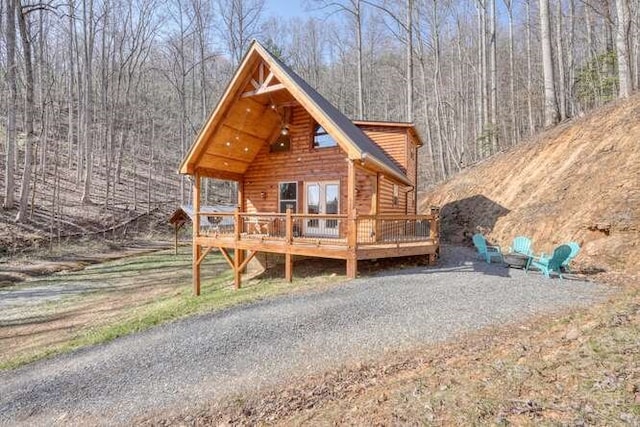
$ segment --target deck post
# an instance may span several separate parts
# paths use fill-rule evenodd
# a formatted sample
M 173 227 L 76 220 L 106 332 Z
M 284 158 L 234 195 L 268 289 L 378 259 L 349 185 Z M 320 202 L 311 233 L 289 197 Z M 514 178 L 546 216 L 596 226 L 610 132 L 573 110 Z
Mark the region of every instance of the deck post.
M 234 257 L 233 261 L 234 265 L 233 270 L 234 268 L 234 288 L 236 289 L 240 289 L 241 285 L 241 263 L 240 258 L 242 257 L 238 254 L 242 251 L 236 247 L 234 251 Z
M 430 239 L 437 243 L 439 236 L 439 225 L 440 220 L 439 215 L 439 208 L 435 207 L 430 207 L 430 213 L 432 217 L 430 221 Z
M 355 208 L 349 213 L 348 218 L 347 246 L 346 273 L 348 278 L 353 279 L 357 277 L 357 212 Z
M 240 239 L 241 227 L 241 217 L 237 208 L 234 213 L 234 268 L 234 289 L 240 289 L 241 285 L 241 273 L 242 255 L 240 255 L 241 251 L 237 246 Z
M 200 260 L 201 250 L 198 242 L 198 238 L 200 227 L 200 218 L 199 214 L 200 210 L 200 175 L 198 171 L 196 171 L 193 177 L 193 214 L 194 216 L 192 221 L 193 229 L 193 258 L 192 262 L 193 276 L 193 291 L 194 295 L 199 296 L 200 294 L 201 283 L 200 267 L 199 258 Z
M 285 228 L 286 226 L 285 239 L 287 247 L 285 254 L 285 278 L 288 282 L 292 282 L 293 274 L 293 256 L 290 251 L 292 242 L 293 230 L 293 223 L 292 212 L 290 208 L 286 208 L 286 219 Z
M 439 208 L 431 206 L 430 211 L 431 215 L 430 226 L 430 238 L 435 245 L 439 246 L 439 231 L 440 223 Z M 436 265 L 437 261 L 437 253 L 428 255 L 428 261 L 429 265 Z
M 348 163 L 347 190 L 347 214 L 348 212 L 347 219 L 348 224 L 347 229 L 347 250 L 346 269 L 347 277 L 351 279 L 357 277 L 357 225 L 356 198 L 356 171 L 354 161 L 349 158 Z
M 246 212 L 245 206 L 244 189 L 244 179 L 238 181 L 237 186 L 238 191 L 237 196 L 237 208 L 240 213 Z M 243 265 L 246 258 L 246 254 L 247 254 L 246 250 L 242 250 L 238 252 L 240 265 Z M 244 225 L 239 223 L 238 228 L 242 231 Z M 243 273 L 246 272 L 246 267 L 244 267 L 241 269 Z M 241 222 L 243 219 L 241 216 Z
M 179 229 L 177 224 L 174 224 L 174 255 L 178 255 L 178 235 Z
M 380 186 L 379 182 L 380 178 L 380 173 L 376 173 L 375 178 L 372 183 L 373 188 L 372 201 L 372 210 L 371 214 L 374 215 L 373 224 L 373 238 L 374 242 L 377 242 L 381 235 L 381 222 L 378 217 L 379 212 L 380 198 L 379 192 Z

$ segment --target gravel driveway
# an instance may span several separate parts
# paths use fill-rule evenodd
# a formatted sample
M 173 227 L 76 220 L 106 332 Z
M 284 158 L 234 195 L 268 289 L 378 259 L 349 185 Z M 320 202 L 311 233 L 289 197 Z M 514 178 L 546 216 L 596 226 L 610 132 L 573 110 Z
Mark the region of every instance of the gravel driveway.
M 603 286 L 575 280 L 547 280 L 538 273 L 523 272 L 477 261 L 472 251 L 465 248 L 445 248 L 440 266 L 389 271 L 380 275 L 353 280 L 321 292 L 310 292 L 274 298 L 211 314 L 193 317 L 111 342 L 29 365 L 14 371 L 0 373 L 0 424 L 30 424 L 73 423 L 126 424 L 133 418 L 155 410 L 184 407 L 228 394 L 284 381 L 289 377 L 327 370 L 349 361 L 381 358 L 388 349 L 405 349 L 451 338 L 458 333 L 486 326 L 516 321 L 528 316 L 591 303 L 608 293 Z

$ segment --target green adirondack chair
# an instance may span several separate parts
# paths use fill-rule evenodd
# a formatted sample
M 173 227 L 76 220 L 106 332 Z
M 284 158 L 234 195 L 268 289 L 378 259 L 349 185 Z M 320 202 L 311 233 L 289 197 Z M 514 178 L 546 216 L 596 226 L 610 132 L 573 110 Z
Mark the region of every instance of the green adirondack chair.
M 514 253 L 520 254 L 528 256 L 533 256 L 532 245 L 532 241 L 527 237 L 519 236 L 514 239 L 510 248 L 509 247 L 509 252 Z
M 568 242 L 570 243 L 565 244 L 571 248 L 571 252 L 569 256 L 562 264 L 562 269 L 566 272 L 567 272 L 571 273 L 571 269 L 569 267 L 570 262 L 577 256 L 580 250 L 580 246 L 578 243 L 574 242 Z
M 556 272 L 561 279 L 563 279 L 562 272 L 562 266 L 571 253 L 571 247 L 567 245 L 563 245 L 556 247 L 551 258 L 547 258 L 544 253 L 539 257 L 533 257 L 525 269 L 526 273 L 532 265 L 537 268 L 548 278 L 550 278 L 552 272 Z
M 473 243 L 476 248 L 478 252 L 478 256 L 483 259 L 488 263 L 491 263 L 491 258 L 496 258 L 503 262 L 503 257 L 499 246 L 492 246 L 488 245 L 485 238 L 482 234 L 476 233 L 472 238 Z

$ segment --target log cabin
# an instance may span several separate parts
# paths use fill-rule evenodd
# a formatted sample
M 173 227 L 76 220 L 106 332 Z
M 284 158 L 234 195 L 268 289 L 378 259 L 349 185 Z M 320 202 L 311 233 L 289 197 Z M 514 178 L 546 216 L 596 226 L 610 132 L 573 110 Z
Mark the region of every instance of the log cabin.
M 417 151 L 423 143 L 412 123 L 350 120 L 291 69 L 258 42 L 254 40 L 215 108 L 180 165 L 179 172 L 190 176 L 193 184 L 193 285 L 196 296 L 200 294 L 200 264 L 212 248 L 218 248 L 234 272 L 235 286 L 240 288 L 242 271 L 257 253 L 275 253 L 284 256 L 286 280 L 292 281 L 294 256 L 303 256 L 344 259 L 348 278 L 356 277 L 358 260 L 423 255 L 433 264 L 439 252 L 439 215 L 437 209 L 425 215 L 417 215 Z M 236 181 L 238 190 L 237 211 L 220 215 L 228 220 L 216 222 L 233 225 L 221 227 L 203 227 L 200 218 L 212 214 L 201 211 L 201 178 L 209 178 Z

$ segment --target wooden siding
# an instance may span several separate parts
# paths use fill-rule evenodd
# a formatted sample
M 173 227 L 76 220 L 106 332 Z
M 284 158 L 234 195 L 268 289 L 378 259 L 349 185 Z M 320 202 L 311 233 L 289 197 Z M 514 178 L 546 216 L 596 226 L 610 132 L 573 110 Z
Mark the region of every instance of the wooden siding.
M 392 127 L 359 125 L 361 129 L 388 154 L 405 173 L 415 187 L 417 180 L 417 142 L 406 127 Z M 416 200 L 415 189 L 400 185 L 398 189 L 398 202 L 393 204 L 393 183 L 387 179 L 380 179 L 379 184 L 379 214 L 416 214 Z
M 416 198 L 417 176 L 417 146 L 408 138 L 406 143 L 407 157 L 407 167 L 406 174 L 410 181 L 414 184 L 414 188 L 407 192 L 406 194 L 407 214 L 416 214 L 417 212 L 416 208 L 417 202 Z
M 407 154 L 406 150 L 407 136 L 407 130 L 403 128 L 397 128 L 373 126 L 360 126 L 360 127 L 366 135 L 382 148 L 385 153 L 392 158 L 396 164 L 405 173 L 407 169 Z
M 393 189 L 394 183 L 388 179 L 380 179 L 378 187 L 379 192 L 380 206 L 379 214 L 406 214 L 406 195 L 408 187 L 398 185 L 398 200 L 397 204 L 393 204 Z
M 291 147 L 289 151 L 276 153 L 270 153 L 270 142 L 263 145 L 244 175 L 245 202 L 246 212 L 278 212 L 279 182 L 298 182 L 298 213 L 304 212 L 302 182 L 319 181 L 340 181 L 340 213 L 346 214 L 347 204 L 347 165 L 345 152 L 338 147 L 315 149 L 312 145 L 312 134 L 314 122 L 310 115 L 301 107 L 297 106 L 293 110 L 291 123 L 289 124 L 291 140 Z M 262 198 L 263 191 L 267 197 Z
M 356 169 L 356 201 L 355 206 L 358 213 L 367 214 L 375 214 L 375 208 L 372 202 L 373 191 L 375 184 L 375 180 L 377 179 L 376 174 L 368 173 L 361 169 Z

